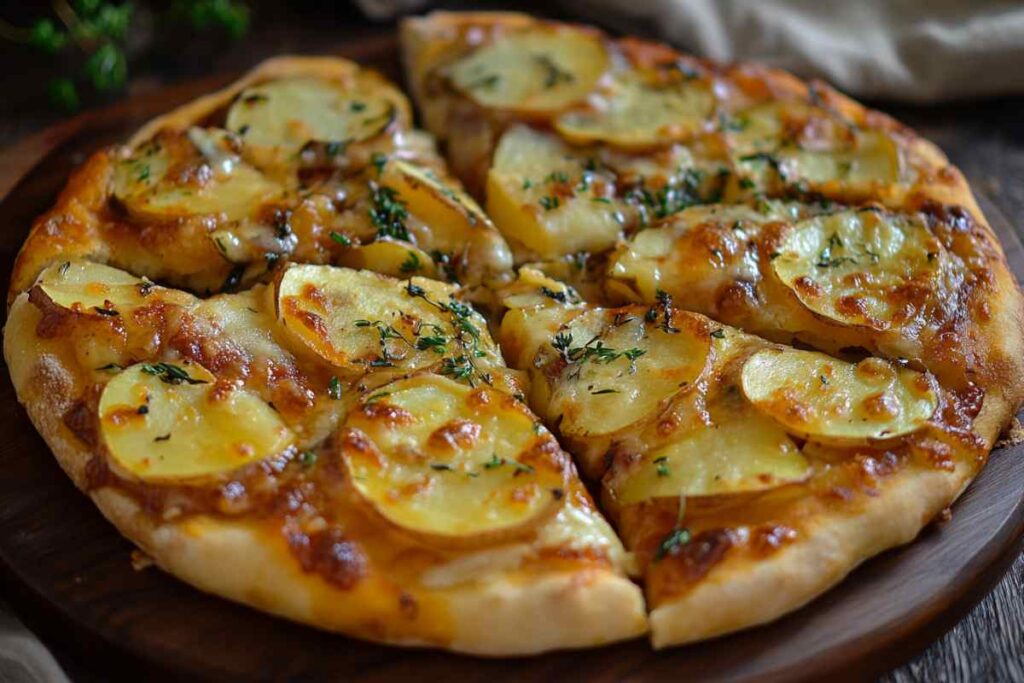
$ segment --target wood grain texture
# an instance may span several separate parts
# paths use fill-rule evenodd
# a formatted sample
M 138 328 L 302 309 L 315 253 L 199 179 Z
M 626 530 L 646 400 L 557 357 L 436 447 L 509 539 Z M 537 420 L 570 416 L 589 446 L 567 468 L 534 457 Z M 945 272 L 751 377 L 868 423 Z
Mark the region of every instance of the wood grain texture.
M 520 680 L 527 677 L 614 680 L 750 675 L 756 672 L 816 679 L 828 670 L 842 678 L 872 676 L 907 658 L 938 635 L 996 579 L 1000 567 L 1011 560 L 1024 532 L 1021 507 L 1024 488 L 1024 452 L 1000 452 L 954 511 L 953 521 L 941 528 L 927 530 L 919 542 L 869 562 L 838 590 L 775 625 L 695 647 L 654 655 L 640 642 L 594 652 L 499 662 L 372 646 L 286 624 L 200 594 L 155 571 L 133 572 L 128 568 L 128 546 L 65 479 L 13 400 L 6 379 L 0 403 L 7 408 L 0 417 L 0 462 L 6 470 L 0 488 L 4 500 L 18 500 L 0 510 L 0 538 L 14 540 L 21 555 L 14 564 L 16 602 L 30 613 L 29 622 L 103 679 L 116 672 L 162 676 L 194 670 L 199 656 L 207 674 L 224 679 L 257 672 L 263 677 L 307 675 L 327 671 L 356 680 L 388 680 L 428 676 L 431 671 L 469 680 Z M 1024 655 L 1024 558 L 991 595 L 961 623 L 919 657 L 884 677 L 892 681 L 1021 680 Z M 894 113 L 940 144 L 991 201 L 982 202 L 989 215 L 1008 214 L 1018 226 L 1024 222 L 1024 145 L 1020 138 L 1019 106 L 979 118 L 973 108 L 948 108 L 946 117 L 922 109 Z M 31 218 L 46 207 L 68 171 L 89 148 L 121 137 L 143 119 L 220 82 L 214 80 L 141 96 L 75 130 L 65 145 L 37 147 L 20 159 L 33 166 L 39 148 L 52 150 L 18 188 L 19 203 L 0 203 L 0 218 L 8 229 L 0 237 L 0 261 L 5 273 Z M 858 639 L 850 624 L 873 622 L 888 646 L 876 640 L 830 651 L 836 643 Z M 909 621 L 899 607 L 919 598 L 931 607 Z M 751 670 L 732 666 L 742 651 L 755 652 Z M 811 652 L 827 663 L 826 669 L 808 667 L 805 657 Z M 366 60 L 387 56 L 380 45 L 359 56 Z M 982 557 L 972 553 L 986 547 L 1001 547 L 1004 552 Z M 1012 232 L 1009 220 L 993 220 L 1006 233 Z M 276 648 L 260 646 L 265 638 L 276 639 Z M 6 544 L 0 542 L 0 556 L 7 560 Z M 241 661 L 258 668 L 236 669 Z

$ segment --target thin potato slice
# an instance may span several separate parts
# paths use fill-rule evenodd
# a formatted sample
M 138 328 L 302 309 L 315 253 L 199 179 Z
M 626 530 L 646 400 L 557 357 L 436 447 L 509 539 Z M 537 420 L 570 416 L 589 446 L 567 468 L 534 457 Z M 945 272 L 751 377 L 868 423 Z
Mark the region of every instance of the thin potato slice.
M 171 220 L 192 216 L 218 216 L 231 221 L 239 220 L 253 215 L 263 202 L 280 192 L 280 187 L 268 180 L 257 170 L 241 161 L 233 152 L 229 138 L 222 132 L 191 129 L 187 135 L 162 135 L 143 145 L 128 158 L 120 161 L 114 167 L 112 194 L 132 217 L 145 221 Z
M 946 252 L 940 241 L 919 221 L 874 210 L 848 210 L 798 222 L 786 232 L 771 262 L 773 271 L 804 305 L 817 314 L 845 325 L 857 325 L 882 330 L 915 319 L 938 287 Z
M 886 184 L 899 182 L 903 171 L 902 156 L 897 142 L 885 132 L 852 128 L 848 122 L 830 112 L 807 105 L 789 102 L 759 105 L 728 120 L 727 134 L 730 146 L 741 167 L 748 176 L 760 179 L 763 186 L 767 174 L 778 173 L 784 182 L 804 181 L 817 185 L 833 182 L 857 184 L 876 182 Z
M 810 465 L 795 443 L 777 423 L 764 416 L 753 414 L 724 424 L 702 425 L 674 438 L 671 442 L 652 451 L 626 469 L 615 469 L 607 484 L 620 505 L 627 505 L 655 498 L 692 497 L 758 491 L 805 479 L 809 475 Z
M 434 237 L 434 245 L 446 250 L 465 241 L 471 230 L 493 228 L 493 224 L 473 198 L 460 189 L 450 186 L 442 181 L 431 171 L 399 159 L 392 159 L 385 165 L 380 180 L 381 184 L 394 189 L 411 214 L 429 226 Z
M 841 445 L 856 445 L 879 440 L 888 440 L 914 433 L 927 425 L 938 404 L 936 391 L 930 376 L 908 369 L 900 368 L 880 359 L 869 358 L 855 364 L 837 360 L 821 353 L 788 349 L 766 349 L 751 356 L 743 366 L 741 382 L 744 394 L 756 407 L 793 434 L 816 441 Z
M 569 470 L 568 457 L 518 400 L 487 388 L 473 388 L 435 375 L 422 375 L 409 379 L 399 380 L 363 398 L 359 407 L 350 414 L 343 429 L 340 452 L 353 489 L 383 521 L 422 542 L 443 547 L 473 547 L 501 542 L 527 533 L 555 514 L 564 501 Z
M 669 145 L 690 138 L 701 131 L 710 118 L 715 106 L 714 96 L 707 82 L 692 80 L 661 83 L 651 74 L 639 71 L 628 71 L 618 76 L 600 101 L 584 109 L 568 111 L 555 120 L 555 129 L 571 143 L 580 145 L 596 142 L 604 142 L 630 150 L 641 150 Z
M 85 261 L 74 261 L 52 265 L 42 272 L 37 283 L 44 294 L 55 304 L 66 309 L 88 314 L 114 316 L 123 309 L 141 305 L 155 286 L 151 282 L 136 277 L 124 271 L 104 265 Z
M 555 306 L 562 306 L 580 303 L 580 299 L 578 295 L 571 287 L 546 275 L 541 271 L 535 268 L 524 266 L 518 270 L 517 279 L 497 292 L 498 298 L 502 305 L 509 309 L 528 309 Z
M 395 277 L 419 276 L 432 278 L 436 276 L 436 268 L 430 256 L 412 244 L 388 239 L 382 239 L 369 244 L 356 246 L 343 250 L 339 257 L 339 264 L 351 268 L 368 270 Z
M 621 206 L 614 198 L 614 182 L 599 172 L 588 169 L 590 159 L 566 146 L 554 135 L 519 126 L 505 133 L 498 144 L 487 182 L 487 211 L 506 239 L 544 260 L 582 251 L 602 251 L 613 246 L 621 234 L 624 220 Z
M 901 158 L 898 147 L 892 138 L 883 133 L 869 131 L 858 134 L 853 148 L 825 151 L 799 150 L 787 150 L 782 153 L 783 164 L 789 167 L 792 175 L 812 183 L 825 183 L 831 181 L 850 183 L 867 183 L 874 182 L 888 184 L 899 182 L 901 174 Z
M 242 92 L 228 112 L 226 125 L 232 131 L 241 136 L 247 145 L 277 148 L 288 153 L 297 151 L 310 141 L 347 144 L 372 138 L 386 131 L 396 119 L 397 109 L 395 103 L 380 93 L 345 87 L 342 83 L 309 77 L 277 80 L 251 87 Z
M 372 272 L 313 265 L 292 265 L 283 273 L 276 287 L 276 308 L 278 320 L 309 349 L 333 365 L 357 371 L 384 368 L 410 370 L 436 365 L 456 377 L 472 381 L 488 367 L 500 365 L 500 355 L 487 333 L 486 321 L 468 307 L 453 299 L 454 288 L 439 282 L 417 277 L 404 283 Z
M 398 199 L 415 220 L 409 226 L 419 244 L 428 245 L 434 258 L 448 264 L 445 269 L 450 279 L 457 278 L 470 286 L 494 277 L 503 278 L 512 267 L 512 257 L 507 245 L 494 225 L 474 199 L 457 186 L 445 182 L 431 170 L 393 157 L 384 167 L 380 180 L 382 185 L 395 191 Z
M 145 481 L 164 482 L 218 474 L 283 452 L 292 445 L 293 435 L 271 407 L 253 393 L 230 384 L 219 383 L 211 373 L 196 364 L 140 363 L 119 372 L 104 388 L 99 405 L 100 430 L 107 449 L 115 463 Z
M 567 27 L 540 27 L 501 36 L 491 43 L 483 46 L 452 66 L 448 77 L 455 87 L 482 106 L 526 113 L 546 113 L 558 111 L 583 99 L 596 85 L 609 66 L 609 56 L 600 37 L 595 34 Z
M 600 436 L 612 433 L 657 414 L 664 401 L 691 387 L 706 369 L 711 353 L 711 335 L 697 317 L 685 314 L 673 315 L 671 326 L 646 320 L 644 306 L 625 309 L 589 311 L 578 316 L 550 340 L 546 350 L 553 363 L 564 366 L 553 379 L 548 411 L 553 420 L 561 417 L 559 429 L 563 434 L 577 436 Z

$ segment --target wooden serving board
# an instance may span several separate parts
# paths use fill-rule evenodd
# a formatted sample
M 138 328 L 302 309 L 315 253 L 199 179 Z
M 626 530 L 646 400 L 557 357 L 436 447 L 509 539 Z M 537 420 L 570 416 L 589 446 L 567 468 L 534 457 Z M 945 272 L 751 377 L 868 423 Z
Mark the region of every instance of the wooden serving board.
M 1024 444 L 995 450 L 986 468 L 954 507 L 951 521 L 927 528 L 916 542 L 868 561 L 836 588 L 806 607 L 774 623 L 705 643 L 655 653 L 643 639 L 597 649 L 510 660 L 481 659 L 434 651 L 395 648 L 361 642 L 277 619 L 199 592 L 154 568 L 136 572 L 129 560 L 132 548 L 64 475 L 24 414 L 5 371 L 0 384 L 0 553 L 10 598 L 30 625 L 103 678 L 146 675 L 147 679 L 310 680 L 381 681 L 442 678 L 466 683 L 533 680 L 777 680 L 866 679 L 909 659 L 951 626 L 995 585 L 1024 543 Z M 0 282 L 8 283 L 11 265 L 33 218 L 50 206 L 70 171 L 88 153 L 105 144 L 124 139 L 145 120 L 232 80 L 226 75 L 129 98 L 112 107 L 69 120 L 12 148 L 0 161 Z M 360 42 L 341 53 L 397 77 L 397 57 L 393 37 Z M 1013 270 L 1024 280 L 1024 248 L 1009 223 L 982 197 L 983 209 L 1001 237 Z

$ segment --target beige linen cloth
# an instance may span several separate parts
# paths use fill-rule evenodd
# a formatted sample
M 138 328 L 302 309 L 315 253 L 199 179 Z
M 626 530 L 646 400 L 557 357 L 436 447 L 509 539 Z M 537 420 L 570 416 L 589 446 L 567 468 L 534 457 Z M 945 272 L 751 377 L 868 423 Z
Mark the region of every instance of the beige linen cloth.
M 901 100 L 930 101 L 1024 92 L 1024 3 L 992 0 L 562 0 L 560 6 L 583 20 L 591 20 L 646 35 L 657 36 L 689 52 L 717 60 L 755 60 L 779 66 L 805 77 L 817 76 L 856 96 Z M 67 683 L 67 679 L 46 648 L 0 604 L 0 683 Z M 370 18 L 380 20 L 429 5 L 423 0 L 356 0 Z M 500 7 L 495 3 L 487 3 L 486 8 Z
M 565 5 L 577 14 L 658 37 L 696 55 L 727 61 L 754 60 L 778 66 L 805 77 L 818 77 L 851 94 L 863 97 L 925 102 L 1024 92 L 1024 3 L 1004 0 L 566 0 Z

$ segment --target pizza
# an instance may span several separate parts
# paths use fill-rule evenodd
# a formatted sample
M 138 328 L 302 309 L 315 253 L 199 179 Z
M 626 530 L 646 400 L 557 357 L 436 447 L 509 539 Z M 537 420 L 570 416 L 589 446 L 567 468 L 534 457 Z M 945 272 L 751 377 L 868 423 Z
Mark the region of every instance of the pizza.
M 14 265 L 3 351 L 20 401 L 62 467 L 119 531 L 166 571 L 203 590 L 280 616 L 367 640 L 488 655 L 519 655 L 647 637 L 656 648 L 698 641 L 777 619 L 828 590 L 868 557 L 910 540 L 954 502 L 983 466 L 997 438 L 1024 400 L 1024 303 L 1002 250 L 959 171 L 928 140 L 826 86 L 755 65 L 722 65 L 682 55 L 666 46 L 513 13 L 438 13 L 406 20 L 400 31 L 406 76 L 424 131 L 416 128 L 406 95 L 380 75 L 342 59 L 283 57 L 265 62 L 237 82 L 145 124 L 126 144 L 98 151 L 74 173 L 52 209 L 37 219 Z

